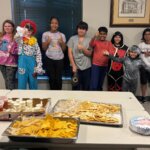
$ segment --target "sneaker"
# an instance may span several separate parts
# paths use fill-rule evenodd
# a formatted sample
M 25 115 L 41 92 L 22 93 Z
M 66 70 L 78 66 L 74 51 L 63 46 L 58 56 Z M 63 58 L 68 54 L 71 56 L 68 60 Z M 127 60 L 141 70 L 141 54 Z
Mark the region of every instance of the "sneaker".
M 146 98 L 142 96 L 141 96 L 137 97 L 137 98 L 141 104 L 145 103 L 146 102 Z
M 144 96 L 142 96 L 140 101 L 142 102 L 140 103 L 145 103 L 146 101 L 146 97 Z

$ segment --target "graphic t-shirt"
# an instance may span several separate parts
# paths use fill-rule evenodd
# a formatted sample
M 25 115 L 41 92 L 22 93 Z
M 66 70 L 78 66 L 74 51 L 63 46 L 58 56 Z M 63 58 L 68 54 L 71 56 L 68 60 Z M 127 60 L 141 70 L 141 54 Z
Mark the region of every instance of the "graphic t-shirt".
M 46 56 L 51 59 L 56 60 L 60 60 L 64 58 L 64 55 L 61 47 L 58 41 L 62 36 L 63 42 L 66 42 L 66 38 L 64 34 L 59 32 L 53 33 L 49 31 L 48 31 L 44 33 L 43 32 L 42 38 L 42 42 L 46 42 L 48 40 L 48 36 L 51 40 L 51 41 L 46 51 Z
M 2 41 L 0 43 L 0 65 L 11 66 L 16 67 L 17 65 L 17 58 L 18 60 L 17 56 L 18 52 L 17 44 L 14 40 L 13 41 L 9 35 L 5 35 L 2 37 Z
M 143 61 L 145 64 L 148 70 L 149 70 L 150 66 L 150 56 L 147 56 L 143 53 L 148 52 L 150 53 L 150 44 L 145 44 L 147 43 L 143 42 L 139 44 L 139 48 L 141 49 L 141 55 L 140 56 Z

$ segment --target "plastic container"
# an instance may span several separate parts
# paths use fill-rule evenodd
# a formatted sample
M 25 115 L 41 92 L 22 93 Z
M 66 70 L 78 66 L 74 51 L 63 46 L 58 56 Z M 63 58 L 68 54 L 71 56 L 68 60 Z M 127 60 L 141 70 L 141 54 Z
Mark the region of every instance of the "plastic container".
M 130 129 L 134 132 L 144 135 L 150 135 L 150 118 L 142 117 L 135 117 L 131 119 L 130 122 Z
M 0 111 L 3 111 L 4 103 L 4 101 L 2 100 L 0 100 Z

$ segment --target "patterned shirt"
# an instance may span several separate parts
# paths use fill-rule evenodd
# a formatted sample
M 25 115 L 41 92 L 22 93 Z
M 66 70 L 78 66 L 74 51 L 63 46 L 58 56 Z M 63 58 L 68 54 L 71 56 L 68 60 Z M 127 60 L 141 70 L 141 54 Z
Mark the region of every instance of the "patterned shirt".
M 24 42 L 23 37 L 19 37 L 19 35 L 16 39 L 16 40 L 18 44 L 18 55 L 21 55 L 34 56 L 36 60 L 37 66 L 34 68 L 34 72 L 40 74 L 41 74 L 45 72 L 42 68 L 42 60 L 40 48 L 35 37 L 32 37 L 29 39 L 33 38 L 35 42 L 31 45 L 25 43 L 25 40 Z

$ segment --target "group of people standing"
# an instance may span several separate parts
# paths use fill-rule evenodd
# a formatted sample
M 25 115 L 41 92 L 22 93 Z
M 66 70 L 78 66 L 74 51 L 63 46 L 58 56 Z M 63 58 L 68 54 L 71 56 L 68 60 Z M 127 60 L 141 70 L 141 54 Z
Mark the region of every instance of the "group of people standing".
M 68 54 L 72 71 L 72 75 L 77 73 L 78 79 L 78 83 L 73 86 L 73 90 L 102 90 L 104 79 L 107 73 L 108 81 L 108 91 L 130 91 L 135 94 L 137 86 L 137 82 L 139 71 L 140 73 L 141 85 L 143 100 L 146 94 L 147 83 L 150 83 L 150 28 L 146 28 L 143 32 L 142 41 L 138 46 L 134 45 L 130 48 L 124 44 L 123 36 L 121 32 L 118 31 L 113 34 L 111 41 L 107 41 L 108 28 L 104 27 L 99 27 L 97 32 L 93 38 L 87 37 L 88 25 L 86 22 L 81 21 L 77 26 L 76 30 L 76 34 L 71 37 L 66 44 L 66 39 L 64 34 L 59 31 L 59 19 L 56 17 L 52 17 L 50 20 L 50 27 L 49 31 L 43 33 L 42 38 L 42 48 L 45 52 L 45 62 L 46 72 L 49 78 L 50 89 L 55 90 L 62 90 L 62 78 L 64 54 L 64 50 L 68 49 Z M 1 36 L 0 34 L 0 69 L 3 75 L 7 89 L 15 89 L 15 74 L 18 69 L 18 89 L 26 89 L 27 81 L 29 84 L 29 89 L 37 89 L 37 75 L 45 72 L 42 68 L 42 61 L 41 52 L 37 40 L 34 36 L 36 32 L 36 25 L 33 21 L 29 20 L 23 20 L 20 25 L 21 30 L 17 30 L 17 34 L 15 31 L 15 26 L 13 22 L 7 19 L 3 24 L 3 31 Z
M 79 82 L 74 89 L 81 90 L 102 90 L 104 79 L 107 73 L 108 83 L 108 91 L 129 91 L 135 94 L 136 92 L 139 74 L 140 73 L 141 84 L 142 94 L 142 101 L 144 101 L 146 93 L 147 87 L 147 83 L 150 83 L 150 28 L 145 29 L 143 32 L 142 42 L 138 46 L 134 45 L 129 48 L 124 43 L 123 37 L 122 33 L 118 31 L 113 34 L 111 41 L 106 40 L 108 32 L 107 27 L 99 27 L 97 32 L 95 36 L 91 39 L 86 35 L 88 28 L 88 24 L 85 22 L 80 22 L 77 27 L 77 34 L 69 39 L 68 44 L 68 49 L 69 57 L 72 68 L 73 73 L 78 72 Z

